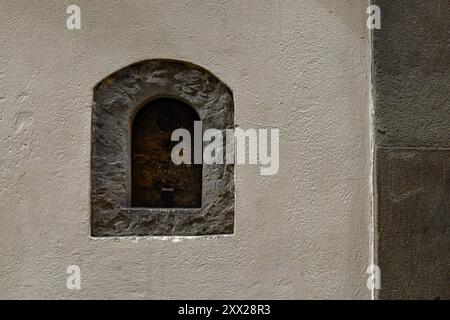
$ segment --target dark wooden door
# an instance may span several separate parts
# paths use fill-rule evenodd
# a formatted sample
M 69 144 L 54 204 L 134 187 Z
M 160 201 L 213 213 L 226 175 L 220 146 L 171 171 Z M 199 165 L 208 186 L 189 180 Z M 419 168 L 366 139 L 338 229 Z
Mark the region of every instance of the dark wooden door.
M 172 148 L 179 142 L 171 142 L 172 131 L 181 128 L 187 129 L 191 134 L 191 140 L 193 144 L 194 130 L 194 121 L 199 121 L 198 115 L 190 106 L 176 99 L 162 98 L 153 101 L 144 106 L 137 114 L 133 122 L 132 137 L 132 207 L 163 208 L 201 208 L 202 178 L 202 165 L 187 164 L 175 165 L 171 159 Z

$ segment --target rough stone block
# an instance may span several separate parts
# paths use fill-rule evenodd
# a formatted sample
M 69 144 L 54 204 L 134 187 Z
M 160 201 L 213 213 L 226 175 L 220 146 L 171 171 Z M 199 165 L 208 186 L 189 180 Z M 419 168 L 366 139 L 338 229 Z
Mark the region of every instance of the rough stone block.
M 381 269 L 381 283 L 382 287 L 379 295 L 380 299 L 450 299 L 450 150 L 397 149 L 379 148 L 377 152 L 377 160 L 378 250 L 378 263 Z

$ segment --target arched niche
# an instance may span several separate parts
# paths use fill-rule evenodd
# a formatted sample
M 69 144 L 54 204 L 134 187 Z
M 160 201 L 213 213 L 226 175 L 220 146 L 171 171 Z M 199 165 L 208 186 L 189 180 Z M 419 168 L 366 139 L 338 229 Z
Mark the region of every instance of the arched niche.
M 189 130 L 193 119 L 202 121 L 202 131 L 212 128 L 222 130 L 234 128 L 234 105 L 232 91 L 221 81 L 210 72 L 191 63 L 173 60 L 159 59 L 138 62 L 116 72 L 101 81 L 94 89 L 94 100 L 92 112 L 91 193 L 91 235 L 95 237 L 156 235 L 161 236 L 190 236 L 234 233 L 234 166 L 229 164 L 219 164 L 190 167 L 177 167 L 168 162 L 167 153 L 172 146 L 167 139 L 169 133 L 174 127 L 173 121 Z M 140 172 L 147 170 L 143 180 Z M 143 162 L 139 168 L 139 156 Z M 164 124 L 164 116 L 168 122 Z M 138 195 L 141 190 L 144 194 Z
M 200 118 L 193 108 L 181 101 L 173 98 L 158 98 L 147 103 L 140 109 L 132 121 L 131 142 L 131 206 L 138 208 L 201 208 L 202 174 L 202 164 L 174 164 L 171 158 L 172 148 L 178 143 L 171 140 L 172 132 L 177 129 L 186 129 L 193 138 L 195 121 L 200 121 Z M 191 145 L 192 155 L 194 149 L 193 142 L 191 139 Z

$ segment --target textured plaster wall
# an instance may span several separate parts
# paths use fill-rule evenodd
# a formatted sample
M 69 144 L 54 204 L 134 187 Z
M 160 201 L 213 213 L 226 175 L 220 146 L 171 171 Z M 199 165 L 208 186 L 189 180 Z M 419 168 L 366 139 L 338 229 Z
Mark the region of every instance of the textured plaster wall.
M 1 1 L 0 5 L 0 162 L 0 298 L 370 298 L 365 272 L 369 262 L 370 164 L 368 118 L 368 34 L 365 23 L 367 2 L 346 0 L 182 1 L 76 1 L 81 8 L 82 30 L 66 30 L 66 8 L 73 1 Z M 278 127 L 280 131 L 280 172 L 274 177 L 262 177 L 255 166 L 237 166 L 235 236 L 187 239 L 90 239 L 89 232 L 90 133 L 92 90 L 96 83 L 113 72 L 134 62 L 151 58 L 169 58 L 189 61 L 208 69 L 233 89 L 235 100 L 235 123 L 243 127 Z M 66 267 L 75 263 L 81 267 L 82 288 L 79 292 L 66 289 Z

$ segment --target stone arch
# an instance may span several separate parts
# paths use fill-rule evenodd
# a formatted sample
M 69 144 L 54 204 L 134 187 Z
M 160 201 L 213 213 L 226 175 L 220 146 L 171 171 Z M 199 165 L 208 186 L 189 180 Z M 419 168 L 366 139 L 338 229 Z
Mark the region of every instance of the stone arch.
M 202 169 L 201 208 L 140 208 L 132 207 L 131 189 L 132 185 L 131 178 L 132 125 L 136 115 L 150 101 L 161 99 L 175 99 L 187 104 L 195 110 L 202 122 L 202 130 L 212 128 L 223 130 L 234 128 L 234 103 L 231 89 L 210 72 L 205 69 L 190 63 L 176 60 L 157 59 L 142 61 L 121 69 L 101 81 L 94 89 L 94 100 L 92 113 L 91 194 L 91 236 L 125 236 L 170 235 L 184 236 L 222 234 L 234 233 L 234 166 L 229 164 L 217 165 L 204 165 Z

